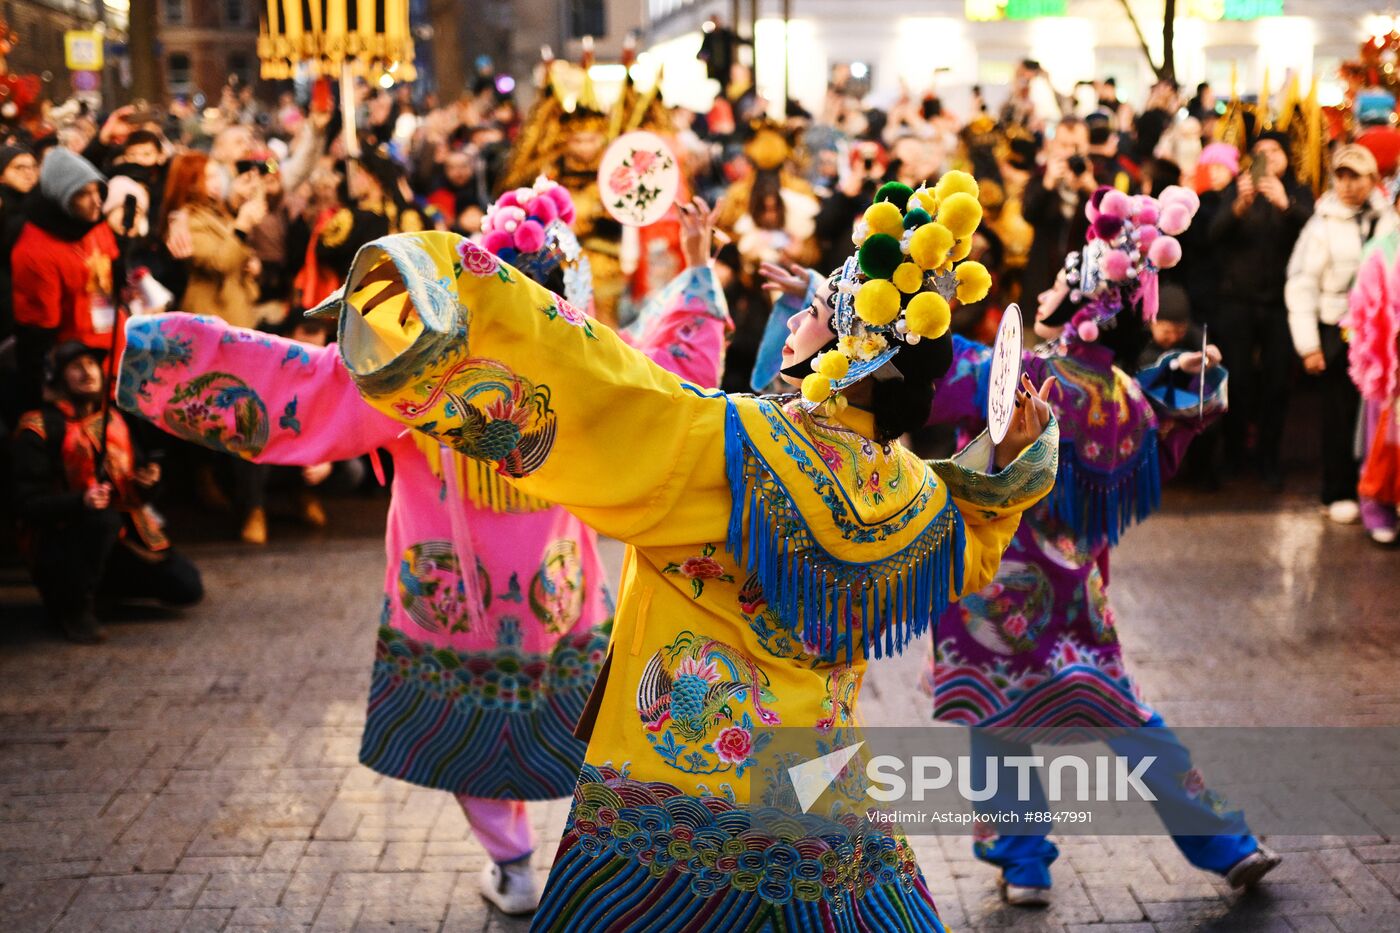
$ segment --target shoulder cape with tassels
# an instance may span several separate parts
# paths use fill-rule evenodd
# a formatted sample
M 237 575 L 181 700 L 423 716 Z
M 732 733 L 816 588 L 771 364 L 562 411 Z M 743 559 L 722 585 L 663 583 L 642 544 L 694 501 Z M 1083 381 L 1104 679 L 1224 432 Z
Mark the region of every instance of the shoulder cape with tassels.
M 943 486 L 924 462 L 898 444 L 883 446 L 841 423 L 840 417 L 828 420 L 760 398 L 731 397 L 727 401 L 726 468 L 733 501 L 727 536 L 727 547 L 760 582 L 766 600 L 805 642 L 831 661 L 843 650 L 849 661 L 857 638 L 866 656 L 880 657 L 900 652 L 927 629 L 962 587 L 965 536 L 962 518 Z
M 1149 517 L 1160 505 L 1161 488 L 1160 465 L 1156 428 L 1144 432 L 1137 450 L 1130 458 L 1105 471 L 1086 463 L 1073 441 L 1061 443 L 1056 483 L 1048 499 L 1053 514 L 1073 531 L 1076 538 L 1092 549 L 1106 543 L 1116 546 L 1122 533 L 1130 526 Z

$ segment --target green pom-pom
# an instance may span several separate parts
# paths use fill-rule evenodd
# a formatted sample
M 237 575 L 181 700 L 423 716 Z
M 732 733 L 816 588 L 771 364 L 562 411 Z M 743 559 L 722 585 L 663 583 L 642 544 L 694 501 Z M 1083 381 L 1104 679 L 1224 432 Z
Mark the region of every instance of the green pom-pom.
M 875 197 L 875 203 L 886 201 L 891 202 L 902 211 L 904 211 L 913 192 L 912 188 L 902 183 L 893 181 L 886 183 L 879 188 Z
M 889 279 L 904 259 L 899 240 L 886 234 L 873 234 L 867 238 L 858 250 L 858 265 L 868 279 Z
M 903 224 L 905 229 L 913 229 L 928 223 L 932 222 L 933 218 L 928 212 L 921 207 L 913 207 L 904 217 Z

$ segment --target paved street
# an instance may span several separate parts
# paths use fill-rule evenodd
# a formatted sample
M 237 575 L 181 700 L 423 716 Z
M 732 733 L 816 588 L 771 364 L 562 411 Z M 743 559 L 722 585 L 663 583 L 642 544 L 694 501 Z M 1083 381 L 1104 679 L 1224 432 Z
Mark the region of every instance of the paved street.
M 191 545 L 211 595 L 204 606 L 186 615 L 112 623 L 107 646 L 71 647 L 43 631 L 32 596 L 13 571 L 0 578 L 0 880 L 0 930 L 523 930 L 527 925 L 492 916 L 476 893 L 476 875 L 485 858 L 450 796 L 378 777 L 356 763 L 383 559 L 371 502 L 355 502 L 352 526 L 318 538 L 274 526 L 273 545 L 258 551 L 220 543 Z M 1129 658 L 1146 695 L 1173 724 L 1400 724 L 1400 556 L 1366 544 L 1359 530 L 1328 527 L 1301 498 L 1279 512 L 1270 505 L 1176 494 L 1164 514 L 1129 535 L 1113 564 L 1114 595 Z M 1220 881 L 1190 868 L 1165 838 L 1067 838 L 1056 872 L 1056 906 L 1045 912 L 1015 911 L 998 905 L 993 871 L 971 860 L 965 837 L 914 840 L 944 918 L 954 930 L 1078 933 L 1287 933 L 1379 933 L 1400 930 L 1400 841 L 1380 837 L 1273 839 L 1288 859 L 1260 893 L 1237 898 Z M 890 664 L 868 683 L 865 708 L 871 723 L 923 722 L 929 703 L 914 687 L 921 655 Z M 562 800 L 533 810 L 543 842 L 535 863 L 542 879 L 567 808 Z

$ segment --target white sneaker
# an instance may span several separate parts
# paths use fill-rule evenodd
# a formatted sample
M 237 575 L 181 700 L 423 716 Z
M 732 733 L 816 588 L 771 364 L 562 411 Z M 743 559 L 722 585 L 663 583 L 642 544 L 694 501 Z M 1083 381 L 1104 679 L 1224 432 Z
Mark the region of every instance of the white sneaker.
M 1327 508 L 1328 517 L 1334 523 L 1346 525 L 1358 522 L 1360 518 L 1360 509 L 1358 503 L 1353 500 L 1338 500 L 1331 503 Z
M 1377 528 L 1369 532 L 1371 540 L 1379 545 L 1387 546 L 1394 544 L 1397 539 L 1397 533 L 1395 529 L 1391 528 Z
M 538 907 L 541 897 L 541 892 L 527 858 L 503 866 L 489 861 L 481 872 L 480 883 L 482 896 L 504 914 L 511 916 L 519 916 L 533 913 Z
M 1247 856 L 1230 869 L 1225 878 L 1232 888 L 1241 889 L 1254 886 L 1281 863 L 1282 856 L 1261 843 L 1256 851 Z
M 1030 887 L 1011 884 L 1003 876 L 998 879 L 998 885 L 1002 898 L 1008 905 L 1023 907 L 1048 907 L 1051 902 L 1051 887 Z

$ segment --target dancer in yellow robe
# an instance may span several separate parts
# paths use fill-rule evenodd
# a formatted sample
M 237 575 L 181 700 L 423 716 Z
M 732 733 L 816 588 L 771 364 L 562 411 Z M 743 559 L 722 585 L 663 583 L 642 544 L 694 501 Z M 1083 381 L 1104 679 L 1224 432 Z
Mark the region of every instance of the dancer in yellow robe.
M 1048 493 L 1055 471 L 1057 428 L 1041 398 L 1025 392 L 1012 430 L 994 451 L 985 435 L 951 461 L 926 463 L 897 443 L 902 430 L 926 419 L 934 381 L 951 359 L 948 300 L 974 300 L 986 270 L 954 264 L 976 221 L 954 183 L 933 190 L 883 189 L 859 250 L 791 321 L 784 372 L 801 397 L 729 396 L 688 386 L 490 254 L 449 233 L 388 237 L 363 249 L 342 292 L 323 311 L 339 315 L 340 348 L 365 400 L 398 420 L 494 467 L 522 492 L 566 507 L 593 527 L 628 544 L 610 653 L 593 700 L 597 715 L 565 835 L 533 928 L 541 930 L 943 930 L 927 888 L 903 835 L 873 823 L 851 829 L 811 813 L 774 825 L 758 821 L 747 778 L 773 726 L 800 727 L 818 735 L 851 726 L 867 661 L 906 649 L 950 600 L 988 584 L 1024 510 Z

